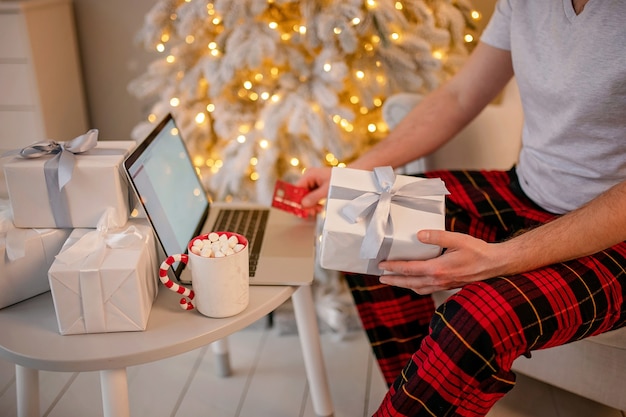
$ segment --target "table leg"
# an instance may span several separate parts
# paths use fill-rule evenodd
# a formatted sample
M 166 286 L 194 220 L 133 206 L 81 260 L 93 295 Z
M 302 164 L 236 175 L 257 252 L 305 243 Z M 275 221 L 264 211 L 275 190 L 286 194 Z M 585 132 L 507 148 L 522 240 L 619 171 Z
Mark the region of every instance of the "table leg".
M 314 411 L 319 416 L 332 416 L 334 412 L 328 382 L 326 370 L 322 354 L 317 317 L 313 301 L 312 291 L 310 286 L 300 286 L 292 296 L 295 317 L 302 349 L 305 367 L 309 384 L 311 397 Z
M 16 364 L 15 366 L 17 406 L 18 417 L 40 417 L 39 389 L 39 371 L 35 369 L 23 367 Z
M 105 370 L 100 370 L 100 377 L 103 407 L 103 413 L 104 417 L 130 417 L 130 412 L 128 390 L 128 385 L 126 367 L 121 369 Z
M 229 338 L 225 337 L 212 343 L 211 342 L 211 347 L 216 367 L 216 372 L 218 376 L 223 377 L 229 377 L 232 373 L 230 363 L 229 348 L 228 343 L 228 339 Z

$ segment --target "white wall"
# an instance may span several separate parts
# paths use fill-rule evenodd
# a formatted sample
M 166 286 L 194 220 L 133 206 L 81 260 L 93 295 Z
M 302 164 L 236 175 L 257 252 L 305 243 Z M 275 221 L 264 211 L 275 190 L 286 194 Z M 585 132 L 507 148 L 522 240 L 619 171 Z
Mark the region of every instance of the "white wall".
M 109 140 L 123 140 L 130 139 L 130 133 L 135 124 L 144 118 L 146 113 L 146 105 L 128 93 L 126 88 L 130 80 L 145 72 L 148 64 L 155 58 L 134 42 L 135 35 L 142 26 L 145 14 L 155 4 L 157 0 L 74 0 L 74 8 L 78 40 L 83 72 L 90 127 L 100 129 L 100 139 Z

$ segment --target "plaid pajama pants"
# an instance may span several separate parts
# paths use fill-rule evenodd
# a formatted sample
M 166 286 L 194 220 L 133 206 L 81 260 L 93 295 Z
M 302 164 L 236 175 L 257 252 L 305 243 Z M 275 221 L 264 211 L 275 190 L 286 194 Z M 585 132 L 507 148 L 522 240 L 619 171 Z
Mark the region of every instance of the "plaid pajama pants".
M 590 256 L 513 276 L 498 277 L 466 285 L 435 310 L 431 296 L 421 296 L 409 290 L 380 284 L 377 277 L 353 274 L 346 275 L 357 308 L 382 372 L 390 388 L 375 416 L 484 416 L 494 404 L 515 385 L 515 376 L 511 369 L 513 360 L 534 350 L 560 345 L 623 326 L 626 322 L 626 307 L 623 302 L 626 290 L 626 241 L 609 249 Z M 446 204 L 446 229 L 466 233 L 490 242 L 500 241 L 524 230 L 551 220 L 555 216 L 538 207 L 522 193 L 513 170 L 508 172 L 498 171 L 464 172 L 437 171 L 425 175 L 442 178 L 451 193 Z

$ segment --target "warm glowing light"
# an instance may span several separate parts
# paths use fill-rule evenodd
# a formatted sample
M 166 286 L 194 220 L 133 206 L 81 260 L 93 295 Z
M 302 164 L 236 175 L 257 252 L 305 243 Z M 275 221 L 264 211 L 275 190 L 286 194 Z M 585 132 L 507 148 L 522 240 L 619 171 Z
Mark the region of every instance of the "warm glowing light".
M 161 36 L 161 42 L 166 43 L 170 38 L 169 34 L 165 33 L 164 32 Z
M 238 143 L 242 144 L 246 142 L 246 137 L 243 135 L 239 135 L 236 140 L 237 140 Z
M 152 123 L 156 122 L 157 120 L 157 116 L 153 113 L 152 113 L 148 115 L 148 121 Z
M 205 164 L 205 161 L 203 157 L 199 155 L 195 155 L 197 156 L 194 156 L 193 161 L 194 166 L 201 166 Z
M 164 52 L 165 50 L 165 46 L 161 43 L 160 43 L 156 45 L 156 50 L 159 52 Z
M 307 30 L 306 26 L 302 25 L 300 26 L 299 26 L 297 30 L 301 35 L 305 35 L 307 31 Z
M 268 92 L 265 92 L 261 93 L 261 99 L 265 101 L 269 99 L 270 97 L 270 93 Z
M 267 149 L 269 146 L 269 142 L 265 139 L 264 139 L 259 142 L 259 146 L 263 149 Z
M 210 113 L 212 113 L 215 109 L 215 105 L 213 103 L 209 103 L 206 107 L 207 111 Z
M 250 175 L 250 179 L 253 181 L 257 181 L 259 179 L 259 175 L 258 172 L 252 172 Z
M 363 71 L 359 70 L 355 72 L 355 74 L 357 78 L 362 80 L 363 78 L 364 80 L 365 74 Z
M 188 44 L 192 44 L 195 40 L 195 37 L 192 35 L 187 35 L 185 38 L 185 42 Z
M 201 124 L 205 122 L 206 120 L 206 116 L 202 111 L 195 116 L 195 120 L 197 124 Z
M 367 115 L 369 113 L 369 109 L 367 107 L 363 106 L 362 105 L 359 109 L 359 113 L 363 115 Z
M 375 124 L 371 123 L 369 124 L 368 125 L 367 130 L 371 133 L 372 133 L 376 132 L 377 128 L 377 126 Z
M 293 167 L 297 167 L 300 163 L 299 159 L 295 157 L 293 157 L 290 159 L 290 163 Z
M 279 25 L 275 22 L 270 22 L 268 25 L 270 29 L 276 29 L 278 26 Z
M 443 59 L 444 55 L 443 51 L 439 50 L 436 50 L 432 52 L 432 56 L 437 59 L 439 60 Z
M 275 103 L 281 100 L 280 95 L 276 94 L 275 94 L 271 96 L 271 101 Z
M 470 34 L 466 34 L 464 37 L 464 39 L 466 43 L 470 43 L 474 41 L 474 37 Z
M 249 95 L 249 99 L 252 101 L 257 101 L 259 99 L 259 95 L 255 92 L 251 92 Z
M 243 84 L 244 88 L 248 90 L 250 90 L 252 87 L 252 83 L 249 81 L 245 81 Z
M 250 160 L 250 165 L 255 166 L 258 164 L 258 158 L 254 157 L 253 156 Z
M 262 81 L 264 77 L 263 78 L 263 74 L 259 73 L 256 73 L 254 76 L 254 80 L 258 82 L 261 82 Z
M 169 102 L 170 106 L 175 107 L 179 106 L 180 104 L 180 100 L 178 98 L 174 97 L 175 98 L 171 98 Z
M 358 97 L 353 95 L 353 96 L 350 97 L 349 100 L 352 104 L 357 104 L 359 103 L 359 99 Z
M 217 48 L 217 43 L 213 41 L 208 44 L 208 48 L 211 50 L 216 50 Z
M 400 35 L 397 33 L 395 32 L 391 34 L 390 37 L 392 40 L 396 41 L 400 39 Z
M 166 61 L 169 63 L 171 63 L 175 62 L 175 57 L 173 55 L 169 55 L 166 57 Z
M 396 1 L 395 4 L 395 8 L 398 10 L 403 10 L 403 6 L 401 2 L 400 1 Z
M 472 10 L 471 13 L 471 18 L 475 20 L 480 20 L 482 16 L 480 12 L 476 10 Z
M 215 17 L 212 21 L 211 20 L 212 24 L 216 25 L 216 26 L 220 24 L 221 23 L 221 19 L 219 17 Z
M 342 33 L 342 29 L 338 27 L 335 27 L 333 30 L 333 32 L 337 35 L 341 34 Z
M 351 22 L 355 26 L 359 24 L 360 24 L 361 20 L 360 18 L 356 17 L 354 18 L 353 18 Z
M 332 65 L 329 63 L 327 63 L 323 65 L 323 70 L 326 72 L 330 72 L 332 68 Z
M 373 102 L 376 107 L 381 107 L 383 103 L 382 99 L 377 97 L 373 99 Z
M 377 5 L 375 0 L 367 0 L 366 2 L 366 6 L 369 8 L 373 8 Z

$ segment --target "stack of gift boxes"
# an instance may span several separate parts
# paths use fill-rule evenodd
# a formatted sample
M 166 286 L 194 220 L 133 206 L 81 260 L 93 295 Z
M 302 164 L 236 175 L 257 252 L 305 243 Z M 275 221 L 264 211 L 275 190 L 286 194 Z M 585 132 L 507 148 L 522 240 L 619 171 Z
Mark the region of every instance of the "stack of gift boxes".
M 9 200 L 0 200 L 0 249 L 4 252 L 0 267 L 0 309 L 51 290 L 60 333 L 65 335 L 72 334 L 145 330 L 152 305 L 157 293 L 158 264 L 155 239 L 151 228 L 145 219 L 130 219 L 131 193 L 122 170 L 123 161 L 136 145 L 135 141 L 98 141 L 96 129 L 67 142 L 41 142 L 3 156 L 4 173 Z

